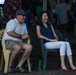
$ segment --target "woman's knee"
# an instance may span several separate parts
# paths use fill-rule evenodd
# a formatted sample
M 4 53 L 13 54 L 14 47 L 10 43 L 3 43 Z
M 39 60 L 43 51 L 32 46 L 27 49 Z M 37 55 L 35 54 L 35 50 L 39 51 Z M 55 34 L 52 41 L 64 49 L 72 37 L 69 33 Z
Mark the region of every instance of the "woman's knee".
M 64 41 L 60 43 L 63 45 L 67 45 L 66 44 Z
M 68 45 L 70 45 L 70 43 L 68 42 L 64 42 Z

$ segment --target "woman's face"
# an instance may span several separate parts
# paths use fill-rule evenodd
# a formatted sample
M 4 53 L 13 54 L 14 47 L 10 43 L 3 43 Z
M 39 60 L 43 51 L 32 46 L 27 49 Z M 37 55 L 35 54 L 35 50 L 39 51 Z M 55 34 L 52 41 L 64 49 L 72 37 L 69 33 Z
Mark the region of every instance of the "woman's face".
M 43 23 L 49 22 L 48 21 L 48 17 L 47 13 L 43 13 L 42 18 L 41 19 Z

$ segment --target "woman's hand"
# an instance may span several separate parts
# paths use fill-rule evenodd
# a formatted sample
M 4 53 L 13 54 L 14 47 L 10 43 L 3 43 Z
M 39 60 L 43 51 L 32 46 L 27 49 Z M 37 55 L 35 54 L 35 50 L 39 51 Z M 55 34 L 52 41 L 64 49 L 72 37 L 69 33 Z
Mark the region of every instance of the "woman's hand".
M 57 42 L 59 40 L 55 39 L 50 39 L 49 41 L 53 42 Z

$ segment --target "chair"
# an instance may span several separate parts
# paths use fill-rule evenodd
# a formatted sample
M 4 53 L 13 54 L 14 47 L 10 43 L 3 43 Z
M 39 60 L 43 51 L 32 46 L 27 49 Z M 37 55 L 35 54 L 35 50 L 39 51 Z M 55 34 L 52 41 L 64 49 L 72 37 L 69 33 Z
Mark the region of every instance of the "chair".
M 47 58 L 48 52 L 59 52 L 59 49 L 49 49 L 45 48 L 43 41 L 43 39 L 40 39 L 41 47 L 43 60 L 43 70 L 46 70 Z M 60 31 L 56 30 L 55 31 L 56 33 L 60 39 L 61 40 L 65 40 L 63 36 Z M 67 60 L 65 63 L 67 67 L 68 65 Z
M 2 70 L 3 62 L 3 54 L 1 50 L 1 55 L 0 66 L 0 72 Z M 3 33 L 4 33 L 4 29 L 3 29 L 1 30 L 0 31 L 0 43 L 2 41 Z M 1 49 L 2 49 L 2 48 L 1 47 Z
M 4 66 L 4 73 L 7 73 L 8 68 L 9 58 L 11 53 L 9 49 L 8 51 L 6 48 L 5 41 L 6 40 L 2 39 L 2 43 L 3 53 L 5 63 Z M 27 60 L 28 68 L 29 72 L 31 72 L 31 67 L 30 62 L 30 58 L 29 56 Z M 1 31 L 0 29 L 0 33 L 3 33 L 0 35 L 3 35 L 4 29 L 2 29 Z M 30 39 L 29 40 L 28 38 L 27 43 L 30 43 Z

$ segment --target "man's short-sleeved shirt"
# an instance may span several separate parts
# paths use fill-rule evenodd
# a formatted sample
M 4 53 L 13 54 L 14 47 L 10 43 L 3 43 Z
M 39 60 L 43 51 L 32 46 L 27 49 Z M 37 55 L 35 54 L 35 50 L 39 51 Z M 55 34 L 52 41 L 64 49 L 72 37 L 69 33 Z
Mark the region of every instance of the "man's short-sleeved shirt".
M 67 8 L 66 3 L 59 3 L 56 5 L 55 12 L 55 13 L 59 15 L 60 20 L 61 24 L 63 24 L 68 23 L 67 14 L 68 9 Z
M 28 34 L 27 28 L 25 23 L 20 24 L 17 20 L 16 18 L 11 20 L 7 23 L 3 37 L 3 39 L 8 40 L 12 40 L 20 42 L 22 42 L 22 39 L 9 36 L 7 33 L 7 32 L 12 31 L 13 31 L 19 34 L 26 34 L 24 33 Z

